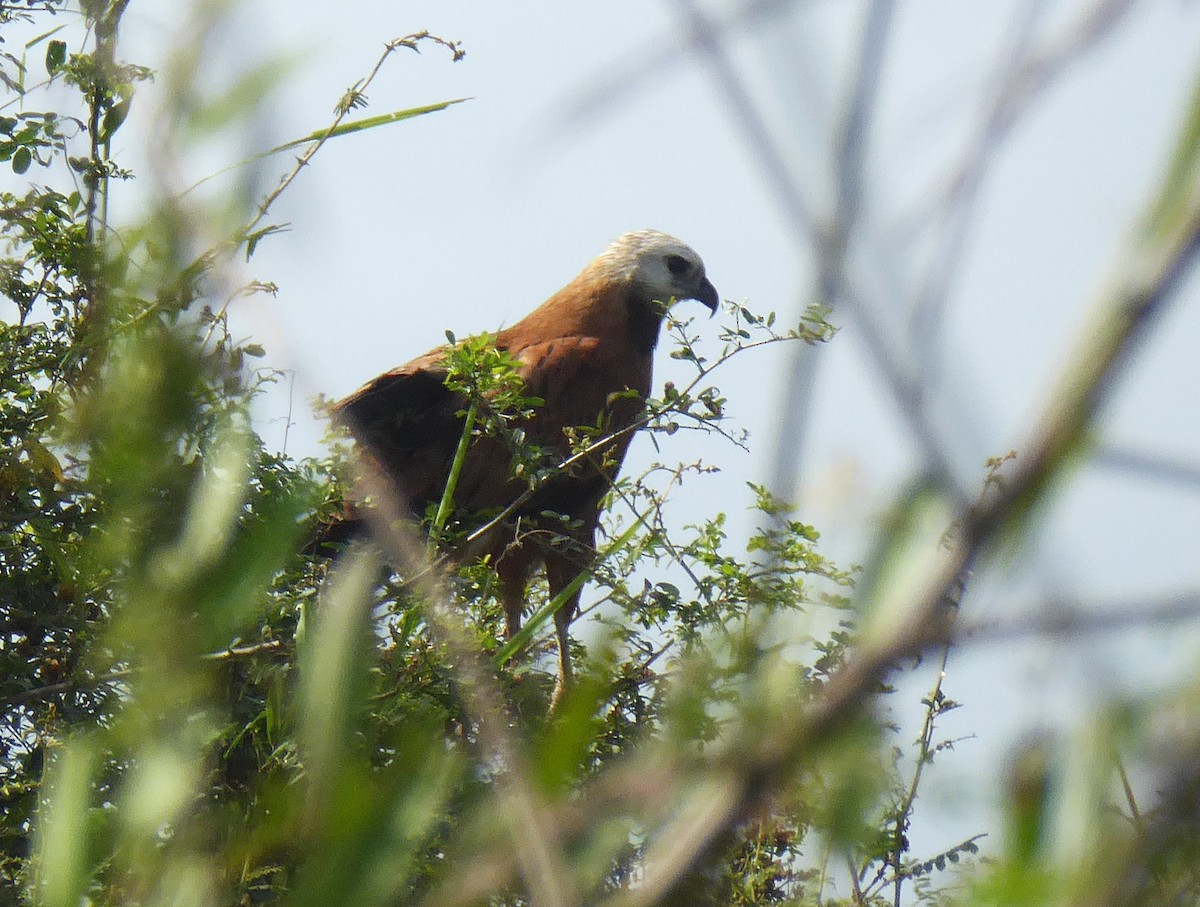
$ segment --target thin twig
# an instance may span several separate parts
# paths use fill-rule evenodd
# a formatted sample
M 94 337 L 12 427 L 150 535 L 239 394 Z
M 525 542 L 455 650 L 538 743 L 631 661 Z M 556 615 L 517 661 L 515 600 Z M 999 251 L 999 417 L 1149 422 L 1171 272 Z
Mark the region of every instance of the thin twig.
M 854 80 L 841 115 L 834 156 L 836 199 L 831 221 L 818 233 L 816 246 L 818 271 L 814 288 L 815 300 L 834 308 L 846 294 L 846 261 L 851 239 L 859 221 L 869 125 L 876 105 L 884 55 L 895 5 L 891 0 L 873 0 L 868 9 L 860 40 Z M 805 429 L 809 425 L 816 386 L 817 359 L 808 349 L 795 348 L 785 368 L 785 386 L 789 388 L 789 405 L 782 408 L 775 439 L 774 461 L 771 467 L 771 485 L 785 501 L 798 502 Z
M 352 109 L 360 103 L 361 97 L 377 76 L 388 58 L 398 49 L 405 48 L 419 53 L 420 42 L 432 42 L 450 50 L 455 61 L 462 59 L 463 51 L 457 42 L 450 42 L 425 30 L 387 42 L 383 52 L 368 75 L 353 85 L 346 93 L 336 109 L 335 116 L 328 127 L 297 159 L 292 169 L 280 179 L 279 183 L 260 203 L 255 215 L 243 229 L 242 234 L 238 239 L 239 243 L 249 238 L 264 219 L 275 202 L 297 177 L 329 139 Z
M 33 700 L 42 699 L 59 694 L 93 689 L 106 684 L 126 679 L 132 675 L 133 670 L 128 668 L 120 668 L 96 675 L 87 675 L 27 690 L 0 700 L 0 708 L 6 708 Z M 199 657 L 209 661 L 225 661 L 252 656 L 281 649 L 284 644 L 282 640 L 272 639 L 253 644 L 234 646 L 218 651 L 204 654 Z
M 1115 759 L 1115 763 L 1126 800 L 1130 810 L 1131 819 L 1139 836 L 1145 836 L 1145 825 L 1123 761 L 1118 754 Z
M 682 401 L 688 399 L 693 391 L 714 372 L 741 352 L 781 342 L 805 340 L 803 336 L 773 336 L 764 339 L 736 346 L 724 352 L 710 365 L 701 368 L 698 374 L 676 398 L 676 402 L 670 402 L 649 411 L 645 415 L 619 430 L 611 432 L 588 444 L 560 462 L 551 470 L 547 470 L 541 479 L 490 520 L 467 536 L 466 543 L 475 542 L 506 520 L 527 503 L 540 488 L 555 475 L 572 468 L 607 448 L 616 440 L 632 434 L 662 416 L 681 411 Z
M 925 767 L 930 759 L 935 724 L 943 698 L 942 688 L 945 680 L 951 646 L 949 642 L 942 646 L 935 684 L 928 695 L 922 727 L 917 742 L 918 747 L 916 761 L 909 786 L 897 810 L 893 840 L 892 862 L 894 886 L 894 906 L 900 907 L 904 874 L 902 870 L 903 856 L 908 846 L 906 833 Z
M 60 694 L 93 689 L 108 683 L 124 679 L 132 672 L 128 669 L 117 669 L 103 674 L 63 681 L 24 691 L 0 700 L 0 708 L 7 708 L 37 699 L 41 699 Z
M 281 649 L 285 642 L 280 639 L 269 639 L 258 643 L 239 646 L 232 646 L 226 649 L 200 656 L 205 660 L 222 661 L 252 656 Z
M 848 854 L 845 859 L 847 865 L 846 867 L 850 882 L 853 900 L 853 903 L 859 907 L 863 907 L 865 902 L 858 875 L 858 871 L 851 857 Z
M 1186 461 L 1114 444 L 1102 444 L 1091 456 L 1089 464 L 1141 478 L 1185 486 L 1194 491 L 1200 488 L 1200 463 Z
M 911 301 L 910 339 L 920 358 L 932 367 L 938 362 L 939 331 L 954 279 L 965 258 L 962 253 L 974 223 L 978 199 L 993 164 L 1000 159 L 999 151 L 1031 105 L 1088 53 L 1097 48 L 1133 6 L 1133 0 L 1103 0 L 1084 12 L 1061 40 L 1040 52 L 1029 50 L 1034 25 L 1045 6 L 1032 3 L 1016 27 L 1011 53 L 998 80 L 997 90 L 978 127 L 973 141 L 946 182 L 947 190 L 937 204 L 937 216 L 943 223 L 936 249 Z M 915 225 L 909 222 L 902 231 L 911 234 Z
M 657 75 L 676 73 L 680 64 L 691 60 L 705 45 L 707 36 L 690 29 L 652 36 L 644 45 L 635 48 L 588 79 L 567 104 L 564 114 L 550 122 L 546 133 L 535 135 L 534 142 L 541 146 L 545 140 L 564 133 L 588 118 L 598 117 L 608 110 L 617 108 L 623 101 L 645 90 L 645 83 Z M 786 15 L 795 5 L 795 0 L 751 0 L 711 23 L 717 34 L 728 34 L 753 27 L 777 15 Z
M 1200 619 L 1200 592 L 1188 591 L 1164 595 L 1157 598 L 1145 597 L 1122 604 L 1097 604 L 1085 610 L 1075 601 L 1043 601 L 1024 609 L 1024 614 L 1006 619 L 964 621 L 960 627 L 959 641 L 975 645 L 1003 643 L 1022 638 L 1072 638 L 1196 620 Z

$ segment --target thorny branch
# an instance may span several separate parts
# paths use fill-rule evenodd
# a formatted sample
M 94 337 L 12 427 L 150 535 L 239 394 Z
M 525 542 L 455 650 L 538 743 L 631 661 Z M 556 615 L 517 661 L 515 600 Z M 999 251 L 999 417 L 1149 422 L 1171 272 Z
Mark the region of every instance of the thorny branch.
M 426 31 L 423 31 L 389 41 L 371 71 L 348 89 L 336 107 L 335 115 L 328 127 L 297 159 L 292 169 L 280 179 L 279 184 L 260 203 L 255 215 L 243 229 L 240 241 L 250 241 L 256 229 L 280 195 L 288 188 L 338 128 L 350 111 L 363 104 L 366 90 L 376 78 L 388 58 L 396 51 L 403 48 L 419 52 L 421 42 L 431 42 L 444 47 L 450 51 L 454 61 L 461 60 L 465 53 L 458 42 L 452 42 Z

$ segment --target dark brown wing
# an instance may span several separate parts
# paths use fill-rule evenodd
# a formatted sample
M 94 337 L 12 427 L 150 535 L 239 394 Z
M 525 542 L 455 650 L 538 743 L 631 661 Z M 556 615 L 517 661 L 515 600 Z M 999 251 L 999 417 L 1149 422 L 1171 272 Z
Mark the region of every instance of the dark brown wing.
M 439 349 L 379 376 L 333 407 L 418 516 L 442 495 L 454 453 L 462 433 L 465 398 L 445 387 L 444 350 Z M 648 359 L 630 354 L 628 348 L 593 337 L 562 337 L 542 342 L 522 344 L 517 336 L 503 339 L 520 361 L 526 394 L 544 401 L 524 427 L 529 439 L 565 458 L 570 452 L 568 428 L 601 426 L 610 431 L 628 426 L 639 414 L 650 380 Z M 549 510 L 582 520 L 589 529 L 595 524 L 597 508 L 629 444 L 626 435 L 593 458 L 547 483 L 521 511 L 534 514 Z M 456 490 L 455 503 L 459 512 L 487 512 L 506 507 L 528 487 L 512 475 L 513 453 L 497 438 L 481 437 L 471 443 Z
M 445 350 L 439 349 L 379 376 L 333 406 L 335 412 L 392 482 L 395 490 L 406 498 L 415 514 L 419 516 L 428 502 L 440 498 L 450 462 L 462 431 L 462 421 L 458 414 L 466 405 L 462 396 L 449 390 L 444 383 L 447 372 L 442 365 Z

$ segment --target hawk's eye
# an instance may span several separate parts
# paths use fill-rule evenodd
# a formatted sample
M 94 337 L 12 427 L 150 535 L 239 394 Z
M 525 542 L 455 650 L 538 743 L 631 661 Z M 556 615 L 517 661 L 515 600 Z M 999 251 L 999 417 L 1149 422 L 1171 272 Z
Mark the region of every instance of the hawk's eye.
M 689 261 L 682 256 L 671 254 L 666 257 L 665 261 L 669 270 L 674 277 L 679 277 L 687 273 L 690 267 Z

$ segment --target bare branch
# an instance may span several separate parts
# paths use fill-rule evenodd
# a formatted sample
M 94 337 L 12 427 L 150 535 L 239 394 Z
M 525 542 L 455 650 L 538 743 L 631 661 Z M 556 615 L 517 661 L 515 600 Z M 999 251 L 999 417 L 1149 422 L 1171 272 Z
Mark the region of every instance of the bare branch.
M 313 141 L 297 159 L 292 169 L 280 179 L 279 183 L 260 203 L 254 216 L 242 230 L 242 236 L 238 238 L 239 243 L 251 237 L 277 199 L 293 182 L 323 146 L 327 140 L 337 132 L 338 127 L 354 107 L 377 76 L 387 59 L 397 50 L 403 48 L 419 52 L 419 45 L 423 42 L 431 42 L 443 46 L 452 52 L 454 61 L 461 59 L 462 52 L 457 42 L 450 42 L 427 31 L 423 31 L 389 41 L 369 74 L 350 87 L 337 106 L 334 117 L 323 134 Z
M 1104 469 L 1151 480 L 1185 486 L 1193 490 L 1200 490 L 1200 464 L 1178 460 L 1119 445 L 1105 444 L 1094 452 L 1089 462 Z
M 1200 620 L 1200 592 L 1188 591 L 1118 603 L 1094 603 L 1085 608 L 1077 601 L 1046 601 L 1018 616 L 1002 619 L 964 621 L 960 626 L 959 643 L 983 646 L 1025 638 L 1050 638 L 1073 639 L 1100 634 Z
M 1045 9 L 1040 2 L 1027 6 L 1014 26 L 1010 52 L 996 80 L 997 89 L 977 128 L 974 138 L 947 180 L 945 193 L 937 196 L 932 212 L 942 224 L 937 246 L 910 303 L 909 339 L 923 361 L 934 367 L 938 360 L 941 326 L 951 288 L 963 260 L 963 250 L 972 229 L 983 185 L 1003 146 L 1034 102 L 1109 35 L 1134 5 L 1133 0 L 1103 0 L 1084 12 L 1060 40 L 1041 50 L 1032 49 L 1035 27 Z M 898 232 L 911 233 L 918 225 L 908 218 Z

